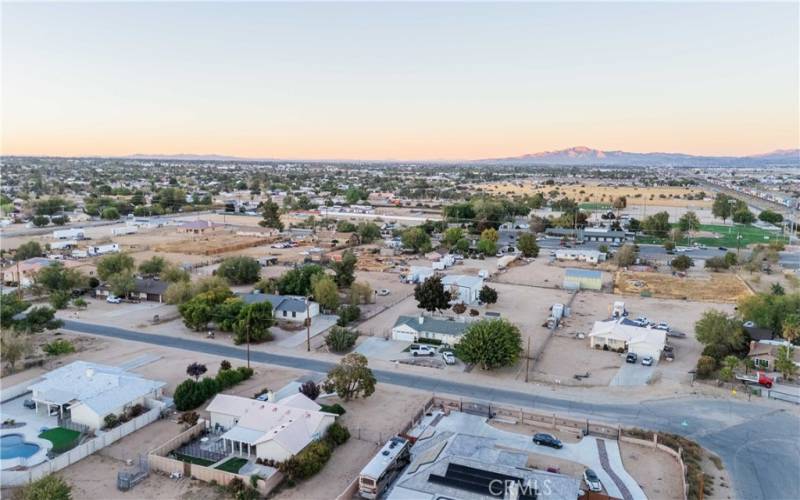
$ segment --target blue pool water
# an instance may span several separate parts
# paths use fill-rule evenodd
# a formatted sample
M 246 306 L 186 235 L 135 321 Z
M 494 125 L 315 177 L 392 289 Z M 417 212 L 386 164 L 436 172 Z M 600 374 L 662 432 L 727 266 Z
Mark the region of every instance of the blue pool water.
M 26 458 L 31 456 L 41 449 L 38 445 L 24 441 L 23 435 L 17 434 L 10 434 L 0 437 L 0 459 L 6 459 L 20 457 Z

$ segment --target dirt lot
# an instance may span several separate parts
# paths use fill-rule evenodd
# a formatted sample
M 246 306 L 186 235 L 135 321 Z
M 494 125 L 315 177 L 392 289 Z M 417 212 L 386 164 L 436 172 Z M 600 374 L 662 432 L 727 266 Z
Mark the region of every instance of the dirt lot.
M 609 318 L 613 302 L 621 299 L 617 296 L 584 291 L 579 293 L 572 304 L 570 316 L 565 318 L 535 369 L 551 379 L 558 377 L 565 383 L 576 385 L 606 385 L 613 375 L 610 366 L 621 366 L 623 360 L 618 354 L 591 349 L 587 339 L 576 339 L 578 333 L 589 334 L 595 321 Z M 685 301 L 672 299 L 646 298 L 635 296 L 628 296 L 623 299 L 631 317 L 645 316 L 652 321 L 667 321 L 674 331 L 686 333 L 686 338 L 668 338 L 668 342 L 676 349 L 674 362 L 660 361 L 654 369 L 661 374 L 661 382 L 676 383 L 686 383 L 689 379 L 688 371 L 693 369 L 703 348 L 694 336 L 694 324 L 707 309 L 715 309 L 731 314 L 735 312 L 734 304 Z M 578 382 L 571 378 L 574 373 L 590 371 L 590 378 Z
M 687 194 L 698 194 L 702 189 L 697 189 L 677 187 L 641 187 L 619 186 L 602 186 L 597 184 L 587 183 L 576 185 L 556 185 L 540 186 L 530 182 L 520 182 L 516 183 L 501 183 L 480 185 L 483 190 L 500 194 L 532 194 L 536 192 L 541 192 L 546 196 L 550 191 L 557 190 L 563 195 L 575 199 L 580 203 L 611 203 L 616 197 L 623 196 L 627 197 L 627 206 L 647 204 L 649 206 L 680 206 L 706 207 L 711 205 L 711 201 L 697 200 L 686 200 L 681 197 Z
M 741 297 L 752 293 L 746 284 L 736 275 L 724 273 L 711 273 L 703 277 L 697 277 L 691 276 L 683 278 L 661 273 L 627 272 L 618 272 L 615 278 L 615 292 L 622 294 L 633 294 L 638 295 L 642 292 L 650 292 L 652 296 L 662 298 L 685 299 L 692 301 L 735 302 Z
M 619 443 L 625 469 L 635 478 L 648 498 L 656 498 L 660 500 L 679 500 L 683 498 L 683 492 L 681 478 L 683 473 L 677 461 L 671 456 L 665 452 L 652 448 L 624 442 Z

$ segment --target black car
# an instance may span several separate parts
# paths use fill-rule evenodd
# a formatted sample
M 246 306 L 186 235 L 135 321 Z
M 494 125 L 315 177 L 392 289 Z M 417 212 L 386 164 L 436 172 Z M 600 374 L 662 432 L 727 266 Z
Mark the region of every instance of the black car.
M 626 357 L 626 362 L 635 364 L 636 363 L 638 358 L 636 353 L 630 352 L 629 352 Z
M 726 251 L 729 250 L 725 247 L 720 246 L 719 248 L 718 246 L 718 250 L 722 251 Z
M 538 433 L 533 436 L 533 442 L 538 445 L 546 446 L 558 449 L 562 449 L 563 445 L 561 441 L 555 437 L 549 434 L 543 433 Z

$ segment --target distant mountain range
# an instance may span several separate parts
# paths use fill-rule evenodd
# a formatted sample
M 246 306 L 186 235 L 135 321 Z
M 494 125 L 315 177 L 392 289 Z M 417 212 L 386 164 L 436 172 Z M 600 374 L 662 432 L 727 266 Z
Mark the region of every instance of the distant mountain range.
M 605 151 L 581 146 L 560 150 L 535 153 L 512 157 L 498 158 L 479 160 L 479 163 L 486 163 L 508 165 L 566 165 L 593 166 L 667 166 L 684 167 L 735 166 L 776 166 L 781 165 L 800 166 L 800 149 L 777 150 L 769 153 L 742 157 L 724 156 L 699 156 L 677 153 L 637 153 L 621 151 Z
M 729 156 L 700 156 L 678 153 L 664 153 L 660 152 L 642 153 L 619 151 L 606 151 L 580 146 L 561 150 L 540 152 L 511 157 L 458 161 L 452 163 L 465 163 L 507 165 L 601 166 L 704 167 L 743 167 L 800 166 L 800 149 L 784 149 L 763 154 L 739 157 Z M 276 158 L 250 158 L 212 154 L 135 154 L 122 157 L 127 159 L 173 161 L 282 161 Z M 357 160 L 331 159 L 326 161 L 344 162 Z M 282 159 L 286 161 L 303 161 L 298 159 Z M 450 163 L 445 159 L 435 163 Z

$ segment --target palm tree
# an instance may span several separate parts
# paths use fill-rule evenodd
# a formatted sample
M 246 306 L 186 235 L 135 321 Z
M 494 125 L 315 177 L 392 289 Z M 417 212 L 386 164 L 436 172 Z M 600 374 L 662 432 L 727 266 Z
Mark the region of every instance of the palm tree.
M 775 363 L 776 370 L 780 372 L 786 380 L 794 377 L 798 371 L 798 367 L 794 360 L 794 347 L 791 345 L 783 345 L 778 347 Z

